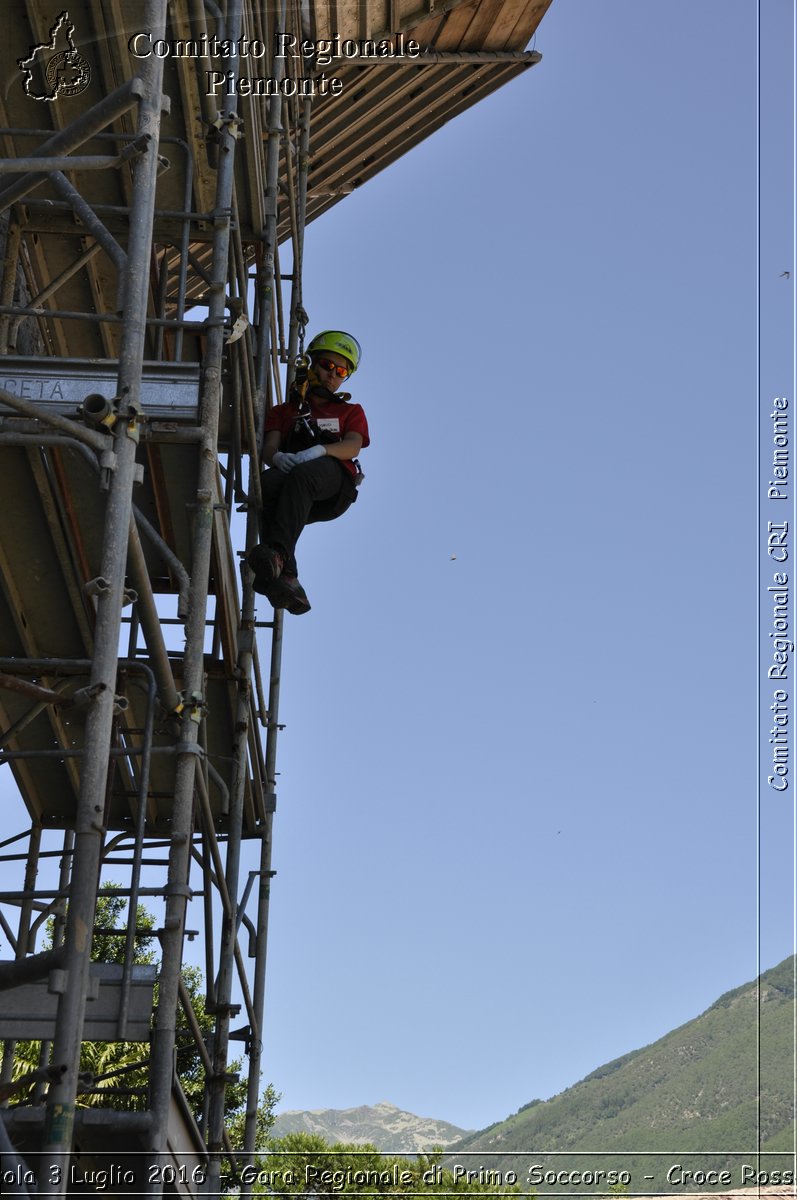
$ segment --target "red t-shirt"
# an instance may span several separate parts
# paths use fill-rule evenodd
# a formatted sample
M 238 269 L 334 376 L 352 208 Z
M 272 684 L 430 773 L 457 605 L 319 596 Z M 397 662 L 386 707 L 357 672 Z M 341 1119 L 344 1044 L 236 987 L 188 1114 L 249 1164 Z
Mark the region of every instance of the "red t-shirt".
M 370 441 L 366 415 L 359 404 L 342 401 L 330 401 L 321 397 L 312 390 L 308 390 L 307 399 L 310 409 L 310 422 L 318 425 L 319 429 L 342 438 L 350 431 L 362 436 L 362 447 L 368 446 Z M 276 430 L 280 432 L 280 448 L 285 449 L 299 412 L 297 405 L 291 402 L 287 402 L 271 409 L 266 416 L 265 433 Z M 358 471 L 351 461 L 338 461 L 354 476 Z

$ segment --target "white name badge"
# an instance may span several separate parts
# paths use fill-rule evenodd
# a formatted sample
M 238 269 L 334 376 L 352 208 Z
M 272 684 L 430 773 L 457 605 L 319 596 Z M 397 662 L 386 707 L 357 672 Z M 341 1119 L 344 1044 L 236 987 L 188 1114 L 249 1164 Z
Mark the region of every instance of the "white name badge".
M 318 428 L 327 432 L 335 433 L 339 433 L 340 427 L 339 418 L 319 418 L 317 422 Z

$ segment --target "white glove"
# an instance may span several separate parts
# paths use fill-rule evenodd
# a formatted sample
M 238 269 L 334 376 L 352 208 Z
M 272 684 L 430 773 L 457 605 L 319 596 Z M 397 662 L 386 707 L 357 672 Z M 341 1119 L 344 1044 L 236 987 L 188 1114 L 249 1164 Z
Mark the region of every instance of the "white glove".
M 271 465 L 284 473 L 289 473 L 297 463 L 297 455 L 290 453 L 280 451 L 276 451 L 273 455 Z
M 323 444 L 318 444 L 289 456 L 293 458 L 295 465 L 311 461 L 326 455 L 326 450 Z

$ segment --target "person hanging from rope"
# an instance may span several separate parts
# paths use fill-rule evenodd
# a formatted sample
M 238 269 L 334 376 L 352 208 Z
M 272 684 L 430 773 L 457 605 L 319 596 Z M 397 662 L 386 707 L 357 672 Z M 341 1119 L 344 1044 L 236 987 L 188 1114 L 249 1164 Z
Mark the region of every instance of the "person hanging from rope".
M 361 345 L 348 333 L 329 329 L 316 335 L 308 346 L 309 365 L 298 368 L 287 402 L 271 409 L 266 418 L 263 460 L 267 467 L 262 476 L 262 542 L 250 551 L 246 560 L 254 575 L 254 590 L 266 596 L 274 606 L 298 615 L 310 611 L 310 602 L 299 580 L 294 548 L 306 524 L 339 518 L 357 498 L 357 488 L 363 478 L 356 456 L 370 441 L 366 416 L 360 404 L 350 403 L 350 393 L 337 392 L 343 381 L 352 376 L 361 361 Z

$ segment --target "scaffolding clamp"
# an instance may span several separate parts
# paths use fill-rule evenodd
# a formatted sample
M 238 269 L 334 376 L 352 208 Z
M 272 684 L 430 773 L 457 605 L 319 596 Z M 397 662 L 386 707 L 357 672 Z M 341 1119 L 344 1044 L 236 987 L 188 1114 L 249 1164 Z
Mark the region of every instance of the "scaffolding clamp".
M 205 698 L 201 692 L 192 692 L 188 696 L 184 693 L 180 693 L 180 701 L 174 711 L 179 716 L 187 715 L 199 725 L 202 721 L 206 712 Z M 194 749 L 194 742 L 186 745 L 181 744 L 179 748 L 183 752 L 192 753 L 201 752 L 201 748 Z
M 163 894 L 167 899 L 172 896 L 179 896 L 192 901 L 194 895 L 193 891 L 188 885 L 175 882 L 167 885 L 163 890 Z
M 152 138 L 147 134 L 143 134 L 136 137 L 125 145 L 119 153 L 119 158 L 123 161 L 138 157 L 147 151 Z
M 241 1010 L 241 1004 L 231 1003 L 220 1003 L 214 1006 L 214 1013 L 217 1014 L 223 1015 L 229 1018 L 233 1018 L 237 1017 Z
M 251 1053 L 252 1043 L 253 1043 L 251 1026 L 247 1024 L 238 1029 L 229 1031 L 228 1036 L 229 1040 L 238 1041 L 242 1041 L 245 1046 L 245 1052 L 247 1055 Z
M 255 643 L 254 629 L 250 627 L 246 628 L 242 623 L 238 628 L 237 645 L 238 654 L 249 654 L 254 653 Z M 239 677 L 244 674 L 238 668 L 238 673 Z
M 117 416 L 118 397 L 108 398 L 100 393 L 91 393 L 86 396 L 78 410 L 87 422 L 97 428 L 105 427 L 109 432 L 113 429 Z
M 68 981 L 68 974 L 66 970 L 62 969 L 56 969 L 49 972 L 47 984 L 47 989 L 48 993 L 57 995 L 65 993 Z
M 136 400 L 132 400 L 127 404 L 126 411 L 121 411 L 121 407 L 116 411 L 116 420 L 118 420 L 126 422 L 126 436 L 136 444 L 139 444 L 141 435 L 141 423 L 143 419 L 142 409 Z M 122 398 L 120 398 L 119 402 L 121 406 Z
M 86 595 L 99 597 L 108 593 L 111 591 L 111 586 L 108 580 L 102 576 L 98 576 L 93 579 L 86 582 L 83 589 Z
M 87 705 L 95 699 L 101 692 L 105 690 L 106 684 L 99 682 L 84 687 L 75 692 L 71 698 L 74 705 L 79 706 Z
M 228 133 L 237 141 L 243 136 L 244 119 L 236 112 L 232 113 L 218 112 L 215 120 L 209 123 L 209 128 L 216 131 L 216 137 L 226 125 Z

